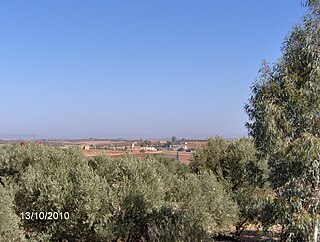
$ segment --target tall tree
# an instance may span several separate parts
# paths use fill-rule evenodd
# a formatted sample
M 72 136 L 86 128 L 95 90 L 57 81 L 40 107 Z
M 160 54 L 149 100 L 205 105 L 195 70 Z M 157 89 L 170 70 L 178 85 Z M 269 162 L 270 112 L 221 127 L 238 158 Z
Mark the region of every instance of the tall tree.
M 319 216 L 320 158 L 320 55 L 319 0 L 307 0 L 306 4 L 310 10 L 301 23 L 295 27 L 285 40 L 282 51 L 283 55 L 275 65 L 271 67 L 265 62 L 260 71 L 260 79 L 252 86 L 252 95 L 246 107 L 247 112 L 251 121 L 247 125 L 257 147 L 263 156 L 267 157 L 270 174 L 269 180 L 274 192 L 266 209 L 270 210 L 264 214 L 269 215 L 271 211 L 273 216 L 266 216 L 264 222 L 266 226 L 281 224 L 286 238 L 290 241 L 317 241 Z

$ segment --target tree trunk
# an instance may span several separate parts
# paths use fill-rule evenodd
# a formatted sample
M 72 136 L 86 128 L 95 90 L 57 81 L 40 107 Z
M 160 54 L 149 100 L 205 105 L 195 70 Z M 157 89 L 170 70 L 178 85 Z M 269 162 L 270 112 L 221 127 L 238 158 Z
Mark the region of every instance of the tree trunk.
M 315 216 L 313 222 L 313 242 L 317 242 L 318 240 L 318 224 L 319 220 L 318 215 L 319 196 L 319 190 L 318 192 L 319 184 L 319 174 L 318 172 L 317 179 L 317 183 L 316 183 L 317 185 L 315 191 L 315 200 L 316 198 L 315 207 Z
M 317 237 L 318 239 L 318 217 L 317 214 L 314 222 L 314 228 L 313 241 L 316 242 L 318 241 Z

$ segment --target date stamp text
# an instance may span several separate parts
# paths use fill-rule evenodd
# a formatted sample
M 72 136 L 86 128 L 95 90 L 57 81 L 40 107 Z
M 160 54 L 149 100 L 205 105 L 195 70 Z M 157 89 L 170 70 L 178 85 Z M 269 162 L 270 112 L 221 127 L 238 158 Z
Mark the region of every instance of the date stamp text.
M 45 211 L 37 212 L 32 212 L 26 211 L 28 212 L 23 212 L 20 214 L 22 220 L 67 220 L 71 217 L 70 216 L 69 212 L 43 212 Z

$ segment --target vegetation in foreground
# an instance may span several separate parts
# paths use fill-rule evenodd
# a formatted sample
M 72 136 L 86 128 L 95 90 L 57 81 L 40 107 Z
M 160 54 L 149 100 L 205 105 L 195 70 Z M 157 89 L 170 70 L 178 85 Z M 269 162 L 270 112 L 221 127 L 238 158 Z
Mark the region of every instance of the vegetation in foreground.
M 67 240 L 72 241 L 209 241 L 212 234 L 226 229 L 238 218 L 238 208 L 237 204 L 212 172 L 205 172 L 193 173 L 176 161 L 172 160 L 158 159 L 153 157 L 137 158 L 130 156 L 114 159 L 103 156 L 99 156 L 89 159 L 81 154 L 80 150 L 71 149 L 65 150 L 37 144 L 28 144 L 21 146 L 16 145 L 5 146 L 0 148 L 1 179 L 1 202 L 5 204 L 0 214 L 0 232 L 2 241 L 14 240 L 55 241 Z M 48 212 L 69 213 L 68 220 L 64 217 L 50 220 L 35 216 L 35 212 Z M 34 212 L 34 219 L 28 219 L 26 212 Z
M 318 241 L 319 222 L 320 150 L 320 44 L 320 29 L 319 25 L 320 17 L 320 6 L 319 1 L 308 1 L 311 10 L 303 19 L 300 25 L 297 25 L 285 40 L 283 47 L 283 55 L 276 64 L 271 67 L 266 63 L 262 66 L 260 79 L 252 88 L 253 93 L 249 102 L 246 107 L 247 112 L 251 121 L 248 125 L 250 133 L 253 138 L 261 158 L 268 160 L 269 175 L 268 179 L 272 191 L 266 195 L 262 219 L 263 224 L 265 228 L 278 224 L 282 226 L 282 239 L 288 241 Z

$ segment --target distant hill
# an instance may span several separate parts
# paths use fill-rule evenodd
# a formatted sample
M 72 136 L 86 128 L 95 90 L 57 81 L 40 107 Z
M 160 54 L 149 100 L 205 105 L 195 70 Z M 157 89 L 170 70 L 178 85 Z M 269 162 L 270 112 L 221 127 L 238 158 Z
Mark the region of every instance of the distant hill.
M 33 134 L 14 134 L 0 133 L 0 140 L 34 140 L 40 138 L 37 135 Z

